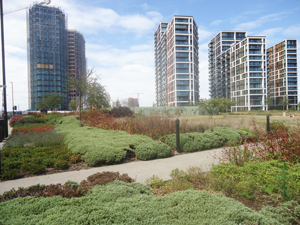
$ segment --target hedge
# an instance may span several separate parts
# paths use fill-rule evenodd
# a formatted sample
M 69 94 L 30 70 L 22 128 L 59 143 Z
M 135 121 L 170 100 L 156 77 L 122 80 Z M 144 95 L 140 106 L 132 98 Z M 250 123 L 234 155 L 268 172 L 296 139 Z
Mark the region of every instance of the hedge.
M 124 224 L 220 224 L 224 225 L 239 224 L 270 224 L 279 225 L 290 224 L 291 220 L 292 210 L 299 216 L 299 206 L 296 202 L 290 203 L 284 203 L 282 206 L 275 209 L 268 207 L 263 208 L 260 212 L 256 212 L 237 201 L 220 194 L 214 194 L 204 191 L 187 190 L 174 193 L 162 197 L 152 194 L 151 188 L 145 185 L 137 183 L 125 183 L 121 181 L 115 181 L 104 186 L 95 185 L 87 194 L 82 197 L 76 198 L 64 198 L 59 196 L 44 198 L 45 197 L 36 198 L 32 197 L 18 198 L 8 201 L 0 203 L 0 224 L 58 224 Z
M 105 163 L 111 164 L 119 162 L 126 158 L 127 151 L 131 152 L 136 154 L 137 158 L 144 160 L 167 157 L 171 156 L 172 153 L 170 148 L 165 143 L 158 143 L 149 137 L 141 135 L 131 135 L 124 131 L 103 130 L 95 127 L 86 126 L 82 127 L 80 122 L 77 118 L 77 116 L 70 116 L 66 117 L 63 117 L 58 123 L 56 127 L 57 131 L 65 134 L 65 144 L 69 147 L 67 148 L 75 154 L 81 154 L 84 161 L 90 166 L 96 166 Z M 155 152 L 155 154 L 151 154 L 151 152 Z M 145 153 L 141 153 L 142 150 Z
M 229 142 L 241 143 L 243 139 L 248 139 L 252 137 L 252 134 L 249 133 L 242 130 L 236 130 L 232 128 L 226 127 L 216 127 L 212 130 L 207 130 L 203 133 L 198 133 L 196 132 L 180 134 L 180 150 L 184 152 L 192 152 L 209 149 L 213 148 L 217 148 L 222 146 Z M 168 135 L 159 138 L 162 142 L 170 146 L 171 148 L 176 149 L 176 134 Z

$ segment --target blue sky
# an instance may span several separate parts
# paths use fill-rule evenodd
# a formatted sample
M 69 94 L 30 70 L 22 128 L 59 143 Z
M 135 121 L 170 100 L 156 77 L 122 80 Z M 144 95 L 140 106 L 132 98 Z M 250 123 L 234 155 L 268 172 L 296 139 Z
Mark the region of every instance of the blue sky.
M 247 30 L 248 36 L 257 35 L 267 36 L 267 47 L 275 44 L 286 38 L 295 38 L 300 39 L 300 0 L 260 0 L 244 1 L 230 0 L 226 1 L 206 0 L 187 0 L 183 1 L 173 0 L 154 0 L 150 1 L 128 0 L 52 0 L 51 6 L 60 7 L 68 16 L 68 28 L 77 30 L 84 34 L 86 42 L 86 54 L 89 68 L 94 68 L 95 74 L 101 78 L 101 83 L 105 86 L 113 101 L 130 97 L 137 97 L 136 93 L 140 93 L 140 106 L 151 106 L 155 100 L 155 91 L 154 52 L 153 35 L 160 21 L 170 21 L 174 15 L 188 15 L 194 17 L 199 29 L 200 88 L 200 98 L 208 98 L 208 42 L 221 30 Z M 26 31 L 26 9 L 4 15 L 6 62 L 7 101 L 9 111 L 12 105 L 12 93 L 11 82 L 13 82 L 14 90 L 14 103 L 22 110 L 28 109 L 27 58 Z M 30 0 L 4 0 L 4 12 L 28 6 L 34 2 Z

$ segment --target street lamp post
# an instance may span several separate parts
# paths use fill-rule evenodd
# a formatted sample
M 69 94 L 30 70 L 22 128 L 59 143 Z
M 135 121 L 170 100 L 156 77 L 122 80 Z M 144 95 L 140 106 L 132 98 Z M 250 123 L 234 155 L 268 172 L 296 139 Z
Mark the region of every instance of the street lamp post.
M 5 51 L 4 46 L 5 48 L 4 41 L 4 29 L 3 12 L 3 0 L 0 0 L 1 5 L 0 3 L 1 22 L 1 38 L 2 56 L 2 66 L 3 84 L 3 100 L 4 122 L 4 127 L 5 125 L 4 132 L 4 136 L 7 137 L 8 137 L 8 124 L 7 111 L 6 94 L 6 84 L 5 67 Z

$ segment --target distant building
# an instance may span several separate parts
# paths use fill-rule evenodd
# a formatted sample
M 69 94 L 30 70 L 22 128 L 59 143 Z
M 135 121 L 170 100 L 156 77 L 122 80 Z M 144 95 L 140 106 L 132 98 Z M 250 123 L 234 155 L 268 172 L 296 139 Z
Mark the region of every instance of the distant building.
M 139 103 L 137 98 L 128 98 L 128 106 L 131 107 L 139 107 Z
M 233 111 L 240 111 L 261 110 L 265 110 L 265 103 L 267 87 L 266 78 L 267 80 L 266 57 L 266 37 L 262 36 L 249 36 L 237 43 L 232 45 L 227 51 L 230 51 L 230 86 L 231 100 L 235 101 L 238 103 L 230 109 Z
M 55 92 L 60 93 L 63 98 L 62 104 L 57 106 L 57 108 L 63 110 L 68 109 L 68 95 L 66 87 L 67 75 L 67 44 L 66 21 L 66 15 L 61 9 L 53 7 L 38 5 L 33 5 L 29 10 L 27 17 L 28 34 L 27 38 L 28 50 L 28 84 L 29 108 L 34 109 L 38 109 L 38 103 L 41 102 L 43 97 L 47 94 Z
M 67 31 L 68 37 L 68 73 L 69 77 L 72 77 L 77 79 L 78 80 L 85 80 L 86 78 L 86 66 L 85 45 L 85 41 L 83 35 L 79 32 L 75 30 L 69 30 Z M 68 102 L 69 102 L 78 95 L 78 94 L 75 89 L 69 91 Z
M 208 46 L 209 52 L 208 51 L 209 65 L 209 94 L 211 98 L 222 97 L 226 98 L 230 98 L 230 62 L 229 51 L 227 51 L 231 45 L 236 43 L 242 40 L 246 37 L 247 33 L 246 31 L 220 31 L 215 37 L 211 39 Z
M 293 107 L 297 108 L 298 101 L 297 78 L 297 39 L 286 39 L 272 46 L 267 49 L 268 75 L 268 95 L 272 100 L 271 109 L 282 109 L 283 107 L 281 103 L 282 98 L 287 98 L 289 102 L 290 106 L 286 105 L 286 109 Z
M 192 103 L 195 103 L 199 101 L 199 73 L 198 42 L 198 28 L 192 16 L 174 16 L 171 22 L 161 22 L 158 27 L 154 35 L 155 51 L 155 69 L 156 91 L 156 98 L 157 106 L 181 106 Z

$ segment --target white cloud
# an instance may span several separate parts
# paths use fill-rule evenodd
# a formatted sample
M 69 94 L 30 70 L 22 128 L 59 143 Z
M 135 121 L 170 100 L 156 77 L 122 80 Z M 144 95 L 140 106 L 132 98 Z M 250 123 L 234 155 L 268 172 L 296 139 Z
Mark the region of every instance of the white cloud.
M 198 33 L 199 39 L 199 43 L 204 40 L 205 40 L 210 37 L 211 37 L 213 33 L 210 31 L 206 30 L 206 28 L 202 27 L 198 27 Z
M 217 20 L 213 21 L 210 25 L 215 26 L 221 25 L 220 24 L 224 21 L 222 20 Z
M 267 36 L 269 38 L 274 35 L 282 32 L 284 29 L 280 27 L 276 27 L 278 28 L 272 28 L 264 30 L 254 35 L 259 36 Z
M 282 15 L 286 14 L 284 13 L 275 13 L 273 14 L 269 14 L 261 17 L 256 20 L 242 23 L 238 24 L 235 28 L 237 30 L 248 30 L 262 26 L 263 23 L 274 21 L 280 21 L 282 19 Z

